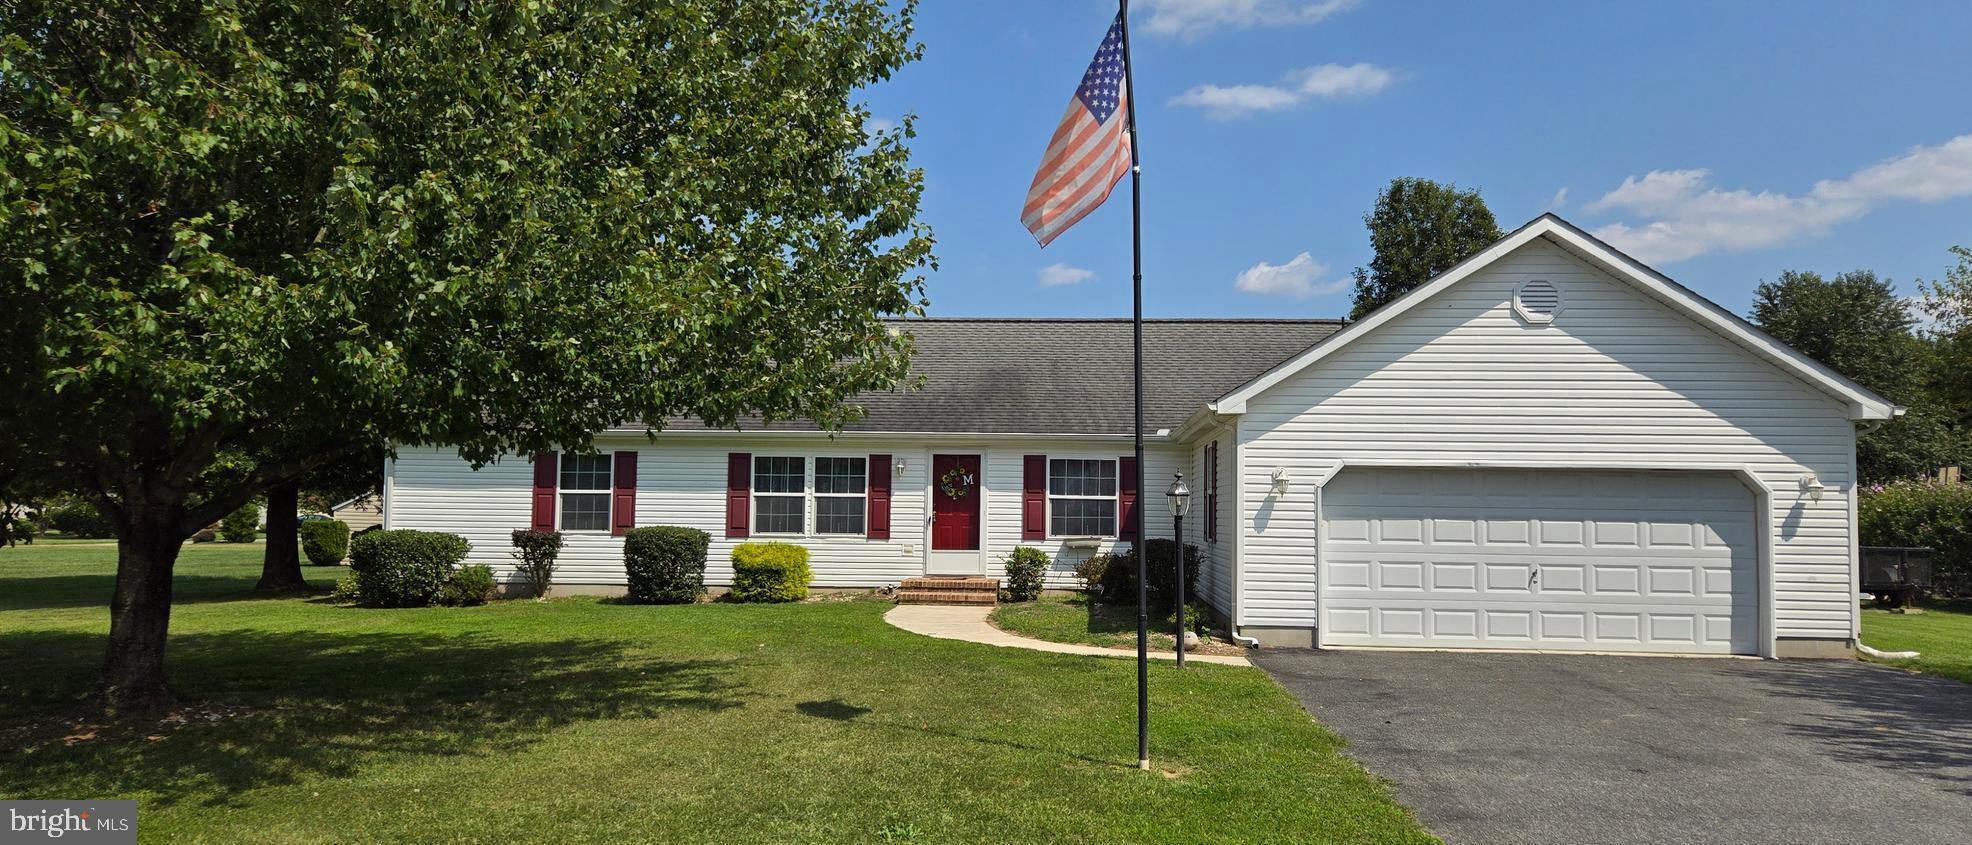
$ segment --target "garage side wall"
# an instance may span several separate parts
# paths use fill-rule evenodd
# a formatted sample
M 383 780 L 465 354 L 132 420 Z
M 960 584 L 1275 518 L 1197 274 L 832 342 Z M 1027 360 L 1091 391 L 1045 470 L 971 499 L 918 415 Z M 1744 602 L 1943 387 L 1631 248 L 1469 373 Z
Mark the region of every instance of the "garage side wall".
M 1600 467 L 1748 466 L 1773 492 L 1770 515 L 1776 637 L 1848 640 L 1854 616 L 1850 510 L 1854 429 L 1842 404 L 1545 240 L 1536 240 L 1250 400 L 1240 423 L 1240 623 L 1258 628 L 1314 629 L 1317 609 L 1317 484 L 1346 463 L 1393 466 L 1474 464 Z M 1561 310 L 1550 325 L 1529 324 L 1512 307 L 1517 288 L 1530 279 L 1548 280 L 1561 290 Z M 1827 487 L 1819 502 L 1802 493 L 1800 479 L 1811 472 Z M 1271 475 L 1280 467 L 1290 475 L 1288 493 L 1274 493 Z

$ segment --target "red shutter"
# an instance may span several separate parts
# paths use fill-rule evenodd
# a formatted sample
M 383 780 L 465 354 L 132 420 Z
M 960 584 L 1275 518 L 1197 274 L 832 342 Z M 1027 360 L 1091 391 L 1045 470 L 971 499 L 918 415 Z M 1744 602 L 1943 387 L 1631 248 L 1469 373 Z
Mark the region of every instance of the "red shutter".
M 867 474 L 868 480 L 866 538 L 873 540 L 890 540 L 891 521 L 890 517 L 892 482 L 892 457 L 886 454 L 868 455 Z
M 1208 542 L 1216 542 L 1218 515 L 1218 443 L 1214 441 L 1207 445 L 1206 489 L 1205 504 L 1206 508 L 1205 521 L 1205 532 Z
M 1046 489 L 1047 455 L 1025 455 L 1024 460 L 1024 470 L 1022 508 L 1022 540 L 1042 540 L 1046 538 L 1047 524 Z
M 531 526 L 532 530 L 553 531 L 556 527 L 556 494 L 558 479 L 558 453 L 536 453 L 533 459 L 534 466 Z
M 749 536 L 749 525 L 751 465 L 750 453 L 728 453 L 728 479 L 726 499 L 726 536 L 730 538 L 744 538 Z
M 634 451 L 618 451 L 613 454 L 614 464 L 612 478 L 612 535 L 621 536 L 635 526 L 635 498 L 637 483 L 637 471 L 638 453 Z
M 1136 526 L 1137 522 L 1138 492 L 1137 483 L 1137 463 L 1135 457 L 1120 457 L 1119 461 L 1118 478 L 1119 519 L 1118 534 L 1119 539 L 1134 542 L 1137 538 Z

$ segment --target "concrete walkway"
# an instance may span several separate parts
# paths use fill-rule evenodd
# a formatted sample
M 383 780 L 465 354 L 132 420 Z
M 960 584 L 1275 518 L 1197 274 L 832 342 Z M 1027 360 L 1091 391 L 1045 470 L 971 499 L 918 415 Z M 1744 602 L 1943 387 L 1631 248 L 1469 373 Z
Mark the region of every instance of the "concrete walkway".
M 988 606 L 899 605 L 885 614 L 885 620 L 898 628 L 936 638 L 968 641 L 990 645 L 1050 652 L 1133 659 L 1135 651 L 1087 645 L 1059 643 L 1018 636 L 995 627 L 986 620 L 993 608 Z M 1245 658 L 1240 656 L 1189 654 L 1186 662 L 1194 662 L 1244 666 L 1253 665 Z M 1152 651 L 1149 656 L 1160 659 L 1175 659 L 1175 652 Z

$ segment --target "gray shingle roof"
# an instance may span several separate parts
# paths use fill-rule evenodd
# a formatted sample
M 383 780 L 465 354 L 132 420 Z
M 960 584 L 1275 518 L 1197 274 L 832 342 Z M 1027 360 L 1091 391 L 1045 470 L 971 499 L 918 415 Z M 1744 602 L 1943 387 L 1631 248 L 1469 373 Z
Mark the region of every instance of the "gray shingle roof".
M 922 391 L 870 393 L 857 398 L 869 413 L 848 431 L 938 433 L 1128 434 L 1132 418 L 1131 323 L 1126 319 L 1052 319 L 928 318 L 894 321 L 916 339 L 913 371 L 926 377 Z M 1144 333 L 1146 434 L 1182 425 L 1196 410 L 1344 327 L 1344 321 L 1300 319 L 1146 319 Z M 763 424 L 755 420 L 741 423 L 742 430 L 816 430 L 806 420 Z M 696 428 L 697 422 L 675 419 L 667 428 Z

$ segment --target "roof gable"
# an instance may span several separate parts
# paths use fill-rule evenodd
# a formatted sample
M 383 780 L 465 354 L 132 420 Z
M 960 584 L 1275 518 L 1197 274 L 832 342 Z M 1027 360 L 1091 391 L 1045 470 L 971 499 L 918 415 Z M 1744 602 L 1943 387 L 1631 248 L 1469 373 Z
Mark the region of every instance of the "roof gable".
M 1615 278 L 1668 305 L 1675 312 L 1737 344 L 1811 386 L 1848 404 L 1852 419 L 1887 419 L 1901 412 L 1899 407 L 1769 336 L 1736 315 L 1627 256 L 1550 212 L 1530 221 L 1491 246 L 1371 314 L 1229 392 L 1209 406 L 1218 413 L 1243 414 L 1247 401 L 1430 299 L 1536 239 L 1545 238 Z

